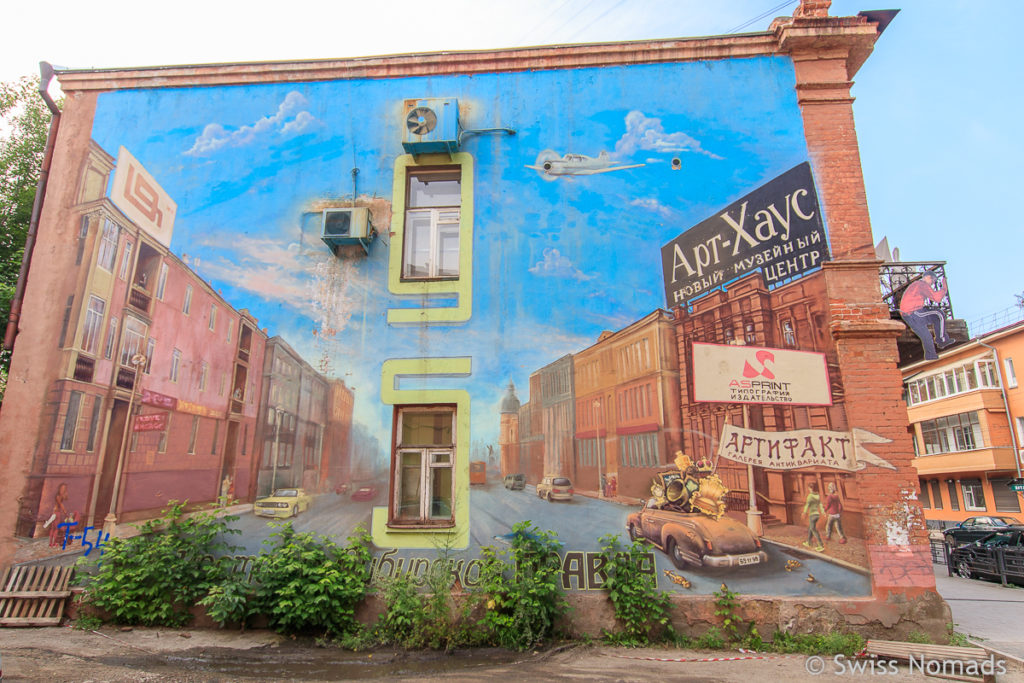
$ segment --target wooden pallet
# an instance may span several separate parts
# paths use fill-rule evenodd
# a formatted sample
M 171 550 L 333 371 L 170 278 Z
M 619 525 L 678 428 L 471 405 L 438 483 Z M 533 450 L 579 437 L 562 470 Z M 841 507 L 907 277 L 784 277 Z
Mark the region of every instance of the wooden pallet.
M 41 566 L 19 566 L 6 568 L 0 583 L 0 626 L 27 626 L 58 625 L 62 619 L 66 603 L 71 594 L 68 587 L 73 571 L 73 567 Z
M 979 647 L 948 646 L 889 641 L 869 640 L 865 649 L 867 654 L 883 658 L 906 661 L 912 656 L 919 662 L 928 661 L 949 663 L 948 669 L 952 672 L 963 671 L 968 663 L 974 663 L 980 672 L 982 664 L 992 661 L 990 653 Z M 926 670 L 925 675 L 949 680 L 964 681 L 982 681 L 986 683 L 995 683 L 995 673 L 979 673 L 975 676 L 938 673 L 928 673 Z

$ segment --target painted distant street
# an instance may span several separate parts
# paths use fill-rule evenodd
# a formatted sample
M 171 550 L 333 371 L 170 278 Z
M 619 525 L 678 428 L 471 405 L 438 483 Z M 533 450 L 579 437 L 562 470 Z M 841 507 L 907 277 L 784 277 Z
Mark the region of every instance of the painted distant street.
M 546 502 L 536 497 L 533 486 L 519 491 L 506 490 L 500 483 L 492 483 L 471 488 L 471 551 L 455 553 L 460 558 L 476 558 L 475 548 L 486 545 L 506 546 L 502 536 L 510 533 L 514 524 L 527 519 L 540 529 L 555 531 L 560 539 L 590 539 L 574 543 L 564 551 L 597 552 L 600 548 L 599 538 L 610 533 L 616 534 L 623 546 L 629 543 L 624 523 L 631 507 L 577 495 L 569 502 Z M 766 564 L 726 569 L 692 568 L 677 570 L 665 554 L 653 546 L 659 588 L 685 593 L 709 594 L 719 589 L 724 581 L 732 591 L 749 595 L 870 595 L 870 583 L 867 575 L 822 559 L 764 542 L 764 549 L 769 557 Z M 384 501 L 368 502 L 352 501 L 348 496 L 329 493 L 315 497 L 309 509 L 292 520 L 296 530 L 332 536 L 341 542 L 358 523 L 369 529 L 371 509 Z M 256 554 L 273 531 L 268 519 L 246 512 L 232 526 L 243 532 L 230 540 L 243 548 L 238 554 Z M 674 584 L 665 576 L 665 570 L 681 575 L 691 582 L 690 590 Z M 412 557 L 426 554 L 418 551 L 400 551 L 395 557 Z M 788 560 L 798 560 L 802 565 L 789 572 L 785 569 Z

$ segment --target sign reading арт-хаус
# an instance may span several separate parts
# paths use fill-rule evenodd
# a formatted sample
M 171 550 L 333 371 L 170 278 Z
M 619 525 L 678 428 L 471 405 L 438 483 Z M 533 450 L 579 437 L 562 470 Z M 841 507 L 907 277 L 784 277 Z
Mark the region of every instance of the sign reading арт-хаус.
M 690 301 L 723 284 L 758 269 L 763 273 L 767 286 L 801 275 L 829 259 L 827 241 L 809 163 L 805 162 L 779 176 L 728 206 L 723 212 L 696 225 L 662 247 L 663 272 L 668 306 L 687 305 Z

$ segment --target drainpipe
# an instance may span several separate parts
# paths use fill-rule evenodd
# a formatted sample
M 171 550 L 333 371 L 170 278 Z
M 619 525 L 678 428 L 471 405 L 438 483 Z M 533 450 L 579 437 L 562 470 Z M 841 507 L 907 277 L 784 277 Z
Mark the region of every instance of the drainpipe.
M 54 76 L 54 69 L 48 62 L 40 62 L 40 76 L 39 92 L 52 114 L 50 125 L 44 151 L 44 157 L 35 195 L 24 251 L 4 338 L 3 348 L 8 351 L 12 350 L 17 332 L 27 279 L 38 228 L 38 225 L 46 189 L 60 117 L 60 110 L 47 91 Z
M 1016 468 L 1017 478 L 1021 478 L 1020 452 L 1020 448 L 1017 437 L 1016 426 L 1008 406 L 1008 402 L 1003 374 L 997 349 L 995 347 L 978 340 L 978 344 L 987 348 L 992 351 L 995 364 L 999 373 L 1001 393 L 1008 421 L 1014 452 L 1014 457 Z

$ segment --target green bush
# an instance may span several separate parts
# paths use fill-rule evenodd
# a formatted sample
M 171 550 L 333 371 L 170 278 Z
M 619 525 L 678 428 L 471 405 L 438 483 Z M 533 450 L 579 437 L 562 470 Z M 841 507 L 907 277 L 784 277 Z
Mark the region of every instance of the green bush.
M 865 643 L 863 638 L 857 634 L 836 632 L 824 634 L 792 634 L 776 631 L 771 641 L 767 646 L 770 651 L 781 653 L 794 653 L 814 655 L 826 655 L 843 654 L 847 656 L 853 656 L 863 650 Z
M 249 618 L 255 613 L 256 605 L 253 599 L 253 588 L 245 576 L 237 573 L 231 573 L 218 585 L 211 587 L 206 597 L 198 602 L 206 608 L 208 616 L 223 628 L 228 623 L 238 623 L 242 632 L 247 625 Z
M 483 613 L 479 623 L 485 630 L 491 643 L 510 649 L 523 651 L 551 637 L 556 619 L 565 612 L 567 605 L 561 589 L 561 564 L 558 553 L 561 546 L 553 532 L 539 530 L 527 521 L 514 524 L 511 549 L 499 551 L 489 545 L 481 548 L 482 562 L 479 585 L 474 592 L 475 604 L 483 606 Z
M 649 545 L 637 540 L 624 549 L 617 536 L 612 534 L 601 537 L 603 566 L 606 577 L 603 587 L 612 603 L 617 621 L 621 624 L 621 630 L 615 633 L 605 631 L 604 638 L 614 644 L 629 646 L 642 646 L 664 638 L 672 638 L 674 634 L 670 622 L 671 602 L 668 593 L 658 591 L 655 577 L 640 570 L 649 553 Z
M 344 635 L 356 629 L 355 611 L 368 591 L 370 580 L 370 537 L 360 525 L 343 548 L 329 538 L 306 532 L 297 534 L 289 521 L 281 525 L 265 543 L 271 545 L 270 549 L 264 548 L 254 562 L 252 574 L 254 589 L 252 612 L 268 616 L 270 627 L 279 632 L 292 634 L 320 632 L 334 636 Z
M 112 538 L 105 543 L 103 556 L 99 559 L 79 561 L 87 568 L 95 568 L 95 574 L 85 580 L 87 602 L 108 612 L 117 623 L 181 627 L 191 619 L 190 608 L 214 586 L 222 582 L 230 570 L 231 560 L 222 555 L 236 549 L 226 542 L 227 534 L 240 533 L 227 525 L 238 517 L 215 515 L 208 510 L 185 516 L 186 502 L 170 501 L 162 517 L 142 524 L 138 535 L 128 538 Z

